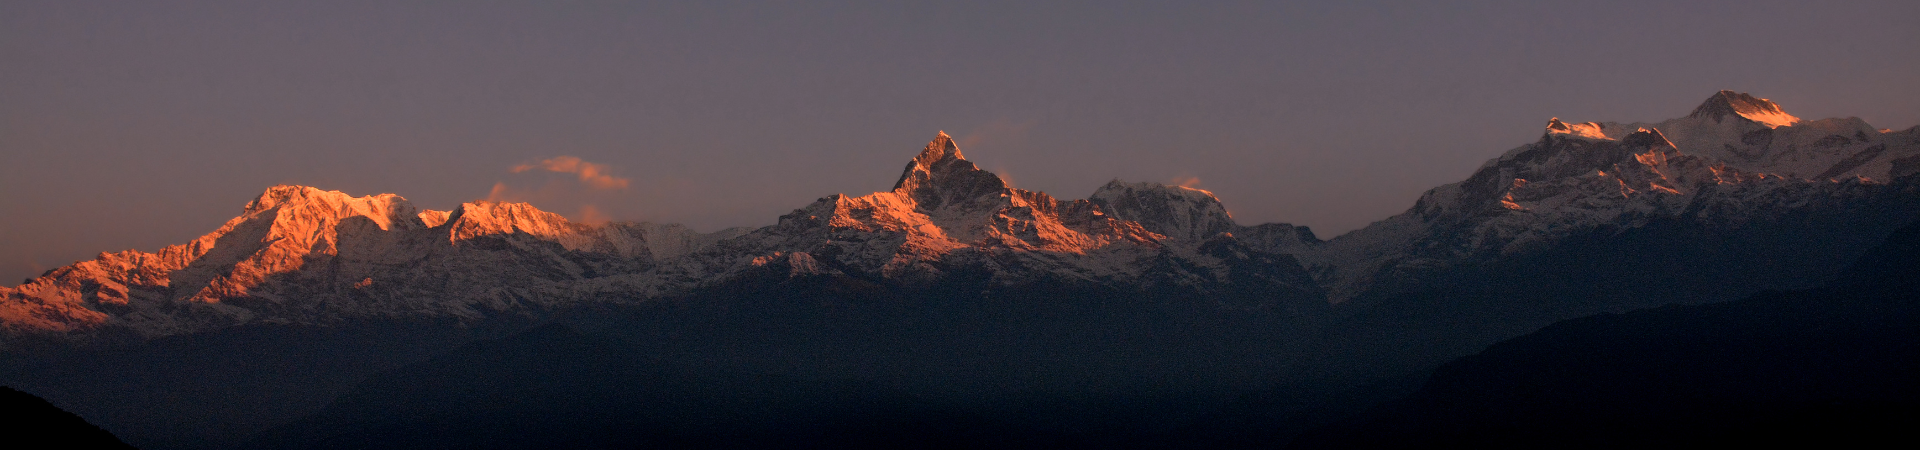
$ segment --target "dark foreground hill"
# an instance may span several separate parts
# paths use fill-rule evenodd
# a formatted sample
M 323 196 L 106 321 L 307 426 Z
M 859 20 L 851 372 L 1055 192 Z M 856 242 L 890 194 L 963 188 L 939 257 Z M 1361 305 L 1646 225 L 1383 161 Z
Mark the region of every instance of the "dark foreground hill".
M 1855 264 L 1829 287 L 1807 291 L 1769 292 L 1734 302 L 1663 308 L 1569 320 L 1441 366 L 1419 392 L 1340 425 L 1319 430 L 1295 443 L 1298 448 L 1490 447 L 1544 448 L 1756 443 L 1830 446 L 1910 440 L 1912 426 L 1920 417 L 1920 290 L 1920 225 L 1906 227 Z
M 99 449 L 128 449 L 132 448 L 111 434 L 75 415 L 59 408 L 36 396 L 7 387 L 0 387 L 0 433 L 15 445 L 38 442 L 49 447 Z
M 1286 345 L 1304 333 L 1284 315 L 1268 311 L 1219 311 L 1085 290 L 1039 293 L 1050 299 L 951 297 L 870 287 L 826 286 L 849 280 L 813 279 L 772 282 L 751 290 L 714 293 L 733 302 L 702 298 L 644 308 L 581 312 L 518 335 L 475 343 L 417 364 L 377 374 L 316 415 L 266 433 L 250 445 L 259 448 L 633 448 L 658 447 L 792 448 L 908 447 L 1007 448 L 1111 447 L 1162 441 L 1250 387 L 1262 385 L 1287 369 Z M 967 292 L 948 285 L 938 292 Z

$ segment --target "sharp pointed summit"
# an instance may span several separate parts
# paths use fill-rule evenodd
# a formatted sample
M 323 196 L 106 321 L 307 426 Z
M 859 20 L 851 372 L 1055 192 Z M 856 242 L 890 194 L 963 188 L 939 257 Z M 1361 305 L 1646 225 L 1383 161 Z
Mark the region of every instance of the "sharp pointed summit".
M 1754 97 L 1748 94 L 1723 89 L 1708 99 L 1691 113 L 1689 118 L 1705 118 L 1720 122 L 1730 116 L 1734 116 L 1773 127 L 1786 126 L 1800 121 L 1800 119 L 1788 114 L 1778 105 L 1766 99 Z
M 1631 149 L 1664 148 L 1672 148 L 1675 146 L 1656 128 L 1641 128 L 1621 139 L 1621 143 Z
M 952 138 L 942 131 L 912 160 L 908 163 L 901 176 L 894 186 L 893 191 L 909 196 L 921 208 L 930 210 L 957 203 L 987 197 L 998 197 L 1008 189 L 1006 183 L 996 175 L 981 169 L 965 159 Z
M 895 189 L 899 189 L 917 169 L 927 170 L 939 163 L 948 159 L 961 160 L 966 160 L 951 137 L 941 130 L 908 165 L 900 180 L 896 182 Z

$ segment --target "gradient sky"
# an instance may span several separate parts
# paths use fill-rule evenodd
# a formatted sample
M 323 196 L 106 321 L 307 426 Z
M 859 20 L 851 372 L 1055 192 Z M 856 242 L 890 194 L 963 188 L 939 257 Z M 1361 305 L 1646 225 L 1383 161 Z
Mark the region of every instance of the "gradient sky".
M 1549 116 L 1578 121 L 1652 121 L 1681 116 L 1720 88 L 1771 98 L 1802 118 L 1858 116 L 1877 127 L 1903 129 L 1920 123 L 1920 2 L 1423 2 L 1088 2 L 820 3 L 199 1 L 115 2 L 0 0 L 0 285 L 104 251 L 157 249 L 213 230 L 269 185 L 303 184 L 360 195 L 392 192 L 433 210 L 488 197 L 523 200 L 570 217 L 681 222 L 701 230 L 762 225 L 821 196 L 887 190 L 905 163 L 939 130 L 953 134 L 971 160 L 1025 188 L 1080 199 L 1111 178 L 1194 184 L 1218 195 L 1241 223 L 1286 222 L 1311 226 L 1325 239 L 1405 210 L 1425 189 L 1462 179 L 1485 160 L 1537 138 Z

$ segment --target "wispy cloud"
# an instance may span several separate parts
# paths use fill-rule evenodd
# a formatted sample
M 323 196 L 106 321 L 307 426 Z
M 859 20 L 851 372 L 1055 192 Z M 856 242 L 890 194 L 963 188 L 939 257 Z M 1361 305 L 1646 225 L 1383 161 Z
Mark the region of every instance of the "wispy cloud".
M 609 217 L 593 204 L 585 204 L 580 207 L 579 211 L 573 218 L 574 221 L 593 225 L 603 224 L 610 221 Z
M 1022 140 L 1035 123 L 1034 120 L 1015 122 L 1006 118 L 998 118 L 967 133 L 956 140 L 956 144 L 963 150 L 985 143 L 998 143 Z
M 608 165 L 588 162 L 573 156 L 559 156 L 532 163 L 513 165 L 508 171 L 515 174 L 531 172 L 548 172 L 572 175 L 578 182 L 558 177 L 543 177 L 495 182 L 485 200 L 497 202 L 521 202 L 534 204 L 543 209 L 554 212 L 578 209 L 576 214 L 561 213 L 576 222 L 592 224 L 605 223 L 613 218 L 598 205 L 615 197 L 632 193 L 626 190 L 632 184 L 629 179 L 610 175 Z
M 503 182 L 496 182 L 492 188 L 485 200 L 495 202 L 517 200 L 518 196 L 514 195 L 514 191 Z
M 1187 176 L 1179 176 L 1172 179 L 1167 184 L 1193 189 L 1198 189 L 1201 182 L 1200 178 L 1197 176 L 1185 175 Z
M 623 189 L 629 186 L 629 179 L 607 175 L 607 165 L 587 162 L 577 157 L 569 156 L 560 156 L 544 160 L 536 164 L 530 163 L 517 165 L 512 168 L 510 172 L 517 173 L 538 169 L 559 173 L 569 173 L 577 175 L 580 181 L 596 189 Z

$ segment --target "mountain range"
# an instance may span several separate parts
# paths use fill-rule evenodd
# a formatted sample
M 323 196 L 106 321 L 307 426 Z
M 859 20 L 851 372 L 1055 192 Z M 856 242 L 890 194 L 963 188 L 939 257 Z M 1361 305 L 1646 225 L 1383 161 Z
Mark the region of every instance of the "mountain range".
M 1407 211 L 1329 240 L 1290 224 L 1240 225 L 1209 191 L 1116 179 L 1079 201 L 1018 189 L 966 159 L 951 138 L 941 132 L 909 161 L 890 192 L 822 197 L 761 228 L 700 233 L 672 223 L 577 223 L 522 203 L 475 201 L 444 211 L 417 208 L 399 195 L 359 196 L 304 186 L 270 187 L 217 231 L 155 252 L 120 251 L 62 267 L 0 292 L 0 346 L 11 360 L 1 380 L 36 392 L 144 446 L 195 448 L 240 443 L 257 432 L 303 420 L 254 444 L 283 447 L 346 421 L 336 412 L 382 404 L 366 392 L 472 390 L 442 381 L 481 378 L 445 355 L 529 351 L 551 345 L 632 363 L 569 378 L 582 384 L 554 391 L 577 395 L 610 380 L 699 389 L 700 374 L 714 374 L 716 385 L 772 390 L 754 377 L 775 373 L 791 382 L 860 404 L 910 405 L 935 417 L 1000 417 L 986 422 L 1053 436 L 1107 436 L 1120 442 L 1207 428 L 1191 423 L 1226 405 L 1280 403 L 1281 415 L 1336 410 L 1345 415 L 1379 400 L 1352 400 L 1342 392 L 1421 375 L 1442 363 L 1565 319 L 1665 305 L 1725 302 L 1768 290 L 1811 288 L 1825 283 L 1920 213 L 1920 128 L 1876 129 L 1857 118 L 1802 120 L 1766 99 L 1721 90 L 1684 117 L 1653 123 L 1547 122 L 1539 139 L 1504 152 L 1461 181 L 1427 190 Z M 251 388 L 299 398 L 275 407 L 236 393 L 216 407 L 175 396 L 129 406 L 129 390 L 184 392 L 230 389 L 208 379 L 249 378 L 304 365 L 327 368 Z M 1086 407 L 1114 402 L 1116 418 L 1087 424 L 1010 405 L 1039 398 Z M 713 405 L 743 401 L 728 394 L 679 401 L 648 418 L 711 408 L 780 435 L 779 420 Z M 218 354 L 160 369 L 139 365 L 209 349 L 267 356 L 240 363 Z M 400 382 L 377 376 L 390 370 L 452 378 Z M 181 433 L 178 420 L 228 424 Z M 774 402 L 798 408 L 812 401 L 803 395 Z M 580 362 L 534 358 L 534 368 Z M 667 395 L 641 389 L 633 399 Z
M 449 211 L 423 210 L 394 194 L 361 197 L 304 186 L 272 186 L 217 231 L 155 252 L 120 251 L 50 271 L 22 285 L 0 290 L 0 321 L 11 334 L 128 332 L 144 338 L 205 331 L 249 323 L 330 323 L 358 318 L 416 315 L 470 320 L 505 312 L 545 310 L 586 302 L 671 297 L 768 269 L 918 284 L 956 271 L 980 270 L 1002 287 L 1047 282 L 1093 283 L 1135 290 L 1170 290 L 1229 302 L 1309 309 L 1381 292 L 1425 271 L 1482 263 L 1539 249 L 1594 229 L 1631 230 L 1659 220 L 1685 219 L 1737 227 L 1806 210 L 1838 211 L 1911 189 L 1892 180 L 1920 171 L 1920 130 L 1876 130 L 1857 118 L 1801 121 L 1765 99 L 1722 90 L 1685 117 L 1653 124 L 1548 122 L 1540 141 L 1507 151 L 1463 181 L 1429 190 L 1406 212 L 1328 241 L 1290 224 L 1239 225 L 1211 193 L 1185 187 L 1113 181 L 1084 200 L 1063 201 L 1042 193 L 1017 189 L 967 160 L 943 132 L 910 161 L 892 191 L 859 196 L 831 195 L 781 217 L 775 226 L 697 233 L 683 226 L 642 223 L 580 224 L 524 203 L 470 202 Z M 1223 295 L 1236 289 L 1260 291 L 1258 298 Z M 1831 274 L 1830 270 L 1795 277 L 1805 282 Z

